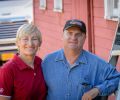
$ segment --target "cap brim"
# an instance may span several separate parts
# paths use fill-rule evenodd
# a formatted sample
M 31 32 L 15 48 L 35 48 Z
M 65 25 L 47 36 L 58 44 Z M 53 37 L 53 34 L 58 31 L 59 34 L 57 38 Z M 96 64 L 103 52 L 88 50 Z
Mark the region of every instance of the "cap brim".
M 69 26 L 65 28 L 64 27 L 64 31 L 70 28 L 75 26 L 80 28 L 81 32 L 82 31 L 80 26 L 75 24 L 74 26 L 74 24 Z

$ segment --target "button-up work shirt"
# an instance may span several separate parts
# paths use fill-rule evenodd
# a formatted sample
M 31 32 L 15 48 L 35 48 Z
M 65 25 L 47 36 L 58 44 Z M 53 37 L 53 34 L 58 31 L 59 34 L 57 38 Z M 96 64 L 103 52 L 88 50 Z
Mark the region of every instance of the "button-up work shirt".
M 103 60 L 93 54 L 90 53 L 84 50 L 82 52 L 79 56 L 75 63 L 70 67 L 71 66 L 67 61 L 64 55 L 64 53 L 63 49 L 60 50 L 55 52 L 51 54 L 50 54 L 44 59 L 42 64 L 43 72 L 47 86 L 48 86 L 48 91 L 47 100 L 80 100 L 84 93 L 95 87 L 99 89 L 100 93 L 98 94 L 101 96 L 109 95 L 110 94 L 117 89 L 118 85 L 119 78 L 120 74 L 116 71 L 115 67 L 112 66 Z

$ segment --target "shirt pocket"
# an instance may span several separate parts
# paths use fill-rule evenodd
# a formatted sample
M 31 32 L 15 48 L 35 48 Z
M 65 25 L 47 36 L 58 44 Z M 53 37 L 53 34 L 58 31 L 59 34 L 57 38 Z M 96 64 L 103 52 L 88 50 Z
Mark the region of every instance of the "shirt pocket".
M 81 79 L 78 84 L 78 93 L 77 97 L 78 99 L 76 100 L 81 100 L 81 96 L 82 97 L 84 93 L 92 89 L 93 87 L 93 86 L 88 79 Z

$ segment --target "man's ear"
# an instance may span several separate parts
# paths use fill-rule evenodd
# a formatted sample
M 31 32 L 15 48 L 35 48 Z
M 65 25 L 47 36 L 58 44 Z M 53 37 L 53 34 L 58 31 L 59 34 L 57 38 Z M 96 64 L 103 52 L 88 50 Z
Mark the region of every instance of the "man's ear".
M 65 39 L 64 38 L 64 31 L 61 36 L 61 40 Z

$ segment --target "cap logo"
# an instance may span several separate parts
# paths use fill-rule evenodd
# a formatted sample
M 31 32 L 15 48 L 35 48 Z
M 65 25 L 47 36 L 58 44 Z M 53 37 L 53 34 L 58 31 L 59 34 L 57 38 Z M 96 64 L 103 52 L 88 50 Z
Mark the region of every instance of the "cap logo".
M 82 26 L 83 25 L 79 22 L 73 20 L 69 23 L 72 24 L 73 24 Z

